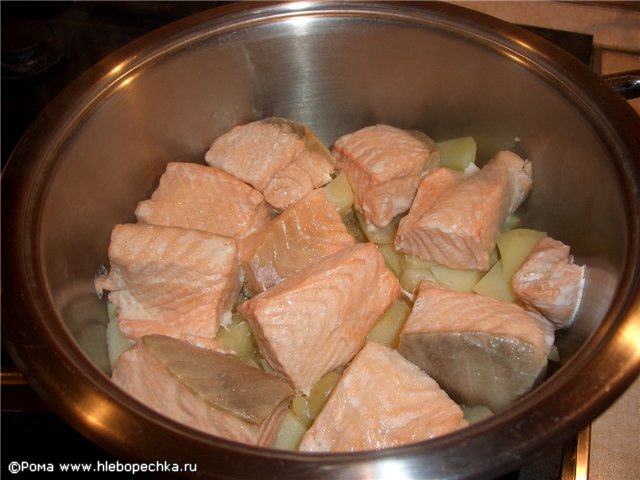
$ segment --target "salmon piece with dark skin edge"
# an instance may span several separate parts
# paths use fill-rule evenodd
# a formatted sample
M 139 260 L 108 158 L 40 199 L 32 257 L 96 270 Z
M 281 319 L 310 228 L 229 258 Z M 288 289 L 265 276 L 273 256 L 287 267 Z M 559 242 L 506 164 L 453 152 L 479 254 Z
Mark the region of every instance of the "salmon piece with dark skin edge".
M 508 216 L 520 206 L 532 188 L 532 170 L 531 163 L 522 159 L 512 152 L 502 151 L 478 172 L 470 175 L 441 168 L 434 170 L 421 181 L 409 213 L 400 221 L 394 244 L 398 251 L 416 256 L 424 260 L 437 262 L 452 268 L 486 270 L 490 268 L 490 256 L 495 246 L 495 240 Z
M 110 271 L 107 276 L 98 277 L 95 282 L 98 292 L 109 291 L 109 301 L 116 306 L 119 327 L 126 337 L 136 340 L 146 335 L 159 334 L 186 340 L 199 346 L 216 348 L 216 344 L 212 343 L 220 324 L 230 321 L 232 308 L 240 288 L 240 271 L 237 256 L 237 246 L 234 239 L 196 230 L 140 224 L 116 225 L 112 232 L 109 249 Z
M 460 407 L 450 399 L 437 383 L 416 366 L 388 347 L 370 342 L 361 350 L 348 367 L 331 393 L 325 406 L 303 438 L 298 450 L 314 452 L 339 452 L 375 450 L 414 443 L 437 437 L 457 430 L 467 425 Z
M 261 353 L 278 375 L 290 382 L 298 392 L 306 394 L 325 373 L 349 362 L 364 344 L 368 332 L 380 316 L 402 293 L 397 277 L 385 266 L 384 259 L 373 243 L 354 245 L 323 258 L 286 278 L 281 282 L 238 306 L 238 311 L 248 321 Z
M 205 156 L 206 163 L 233 175 L 251 185 L 263 194 L 266 201 L 275 208 L 281 210 L 292 204 L 314 189 L 328 183 L 335 168 L 335 162 L 329 151 L 307 127 L 282 118 L 272 117 L 235 127 L 219 137 L 214 141 Z
M 160 178 L 159 185 L 150 198 L 139 203 L 135 212 L 138 222 L 149 224 L 180 227 L 205 231 L 234 238 L 242 238 L 266 223 L 271 219 L 270 209 L 261 193 L 242 181 L 227 173 L 209 166 L 187 163 L 172 162 L 168 164 L 164 173 Z
M 278 283 L 290 275 L 323 257 L 350 246 L 355 243 L 334 207 L 327 198 L 323 189 L 315 189 L 300 200 L 290 206 L 274 219 L 252 234 L 239 241 L 240 259 L 249 290 L 254 293 L 258 293 Z
M 429 281 L 422 281 L 417 289 L 416 298 L 412 311 L 401 331 L 398 352 L 421 368 L 429 375 L 458 403 L 470 406 L 483 405 L 495 412 L 506 406 L 528 392 L 545 373 L 549 353 L 554 341 L 554 327 L 538 313 L 526 310 L 517 304 L 505 302 L 473 293 L 463 293 L 449 290 Z
M 538 242 L 519 269 L 512 278 L 512 287 L 516 296 L 527 305 L 539 311 L 557 328 L 566 328 L 572 323 L 579 307 L 585 280 L 585 267 L 574 264 L 570 252 L 570 247 L 561 242 L 550 237 L 545 237 Z
M 367 223 L 377 228 L 384 228 L 398 215 L 408 211 L 422 176 L 440 165 L 438 148 L 434 141 L 421 132 L 404 130 L 386 125 L 376 125 L 367 127 L 343 136 L 335 142 L 332 150 L 340 170 L 345 173 L 353 190 L 355 207 L 362 213 Z
M 118 360 L 112 378 L 116 385 L 150 408 L 163 415 L 191 427 L 219 437 L 247 444 L 267 447 L 272 444 L 294 392 L 287 383 L 256 368 L 247 365 L 234 356 L 196 347 L 174 338 L 159 335 L 143 336 L 133 349 L 123 353 Z

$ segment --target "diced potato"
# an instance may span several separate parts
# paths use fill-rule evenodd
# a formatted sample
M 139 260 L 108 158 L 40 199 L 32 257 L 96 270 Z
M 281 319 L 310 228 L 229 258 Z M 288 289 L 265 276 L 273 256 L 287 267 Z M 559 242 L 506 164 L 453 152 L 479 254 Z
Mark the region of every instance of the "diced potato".
M 342 375 L 334 371 L 330 371 L 323 376 L 314 386 L 311 391 L 308 398 L 308 416 L 313 419 L 315 419 L 324 406 L 331 392 L 342 376 Z
M 473 291 L 473 288 L 482 277 L 482 272 L 477 270 L 463 269 L 455 269 L 442 265 L 433 265 L 431 270 L 437 282 L 442 285 L 448 288 L 456 291 L 469 293 Z
M 112 371 L 113 371 L 120 355 L 134 346 L 134 342 L 128 339 L 119 328 L 117 318 L 114 316 L 108 323 L 106 329 L 107 348 L 108 352 L 109 361 Z
M 308 401 L 308 396 L 300 396 L 293 399 L 291 408 L 300 421 L 308 428 L 312 424 L 314 419 L 309 416 Z
M 298 447 L 308 427 L 289 409 L 283 420 L 277 433 L 272 447 L 276 449 L 291 450 L 297 450 Z
M 522 264 L 531 251 L 540 240 L 546 236 L 545 232 L 529 229 L 524 229 L 520 228 L 505 232 L 499 235 L 496 241 L 500 254 L 502 262 L 502 271 L 505 279 L 511 282 L 512 277 Z
M 345 174 L 342 171 L 337 177 L 324 186 L 324 190 L 327 197 L 341 216 L 345 216 L 351 208 L 353 203 L 353 193 L 347 178 Z
M 401 257 L 401 267 L 403 271 L 411 269 L 412 270 L 431 270 L 432 265 L 433 266 L 438 264 L 432 261 L 423 260 L 418 257 L 413 255 L 406 254 Z
M 400 278 L 400 283 L 402 288 L 407 292 L 412 293 L 417 287 L 421 281 L 425 280 L 436 281 L 434 276 L 430 269 L 429 270 L 419 269 L 406 269 L 402 274 Z
M 399 335 L 411 311 L 409 306 L 404 300 L 400 300 L 390 306 L 375 324 L 368 334 L 367 341 L 376 342 L 394 349 L 398 346 Z
M 219 342 L 233 350 L 240 358 L 255 359 L 257 347 L 250 328 L 247 322 L 238 316 L 234 316 L 234 319 L 228 327 L 221 327 L 218 332 L 216 338 Z
M 516 213 L 509 215 L 501 228 L 501 232 L 506 232 L 510 230 L 512 230 L 516 228 L 521 224 L 522 220 Z
M 470 164 L 475 162 L 477 148 L 475 140 L 472 136 L 467 136 L 436 143 L 440 151 L 440 156 L 441 166 L 455 170 L 464 171 Z
M 548 359 L 551 361 L 558 362 L 560 361 L 560 358 L 559 351 L 556 345 L 552 345 L 550 351 L 548 355 Z
M 395 250 L 393 244 L 383 244 L 377 246 L 382 255 L 385 261 L 386 266 L 398 277 L 400 277 L 402 272 L 402 255 Z
M 503 275 L 502 260 L 498 260 L 494 265 L 473 288 L 476 293 L 503 301 L 508 302 L 512 302 L 516 299 L 513 293 L 510 279 L 508 279 Z
M 400 220 L 400 216 L 397 216 L 388 226 L 381 228 L 377 228 L 371 225 L 368 225 L 364 217 L 360 212 L 356 211 L 356 216 L 362 230 L 369 241 L 378 244 L 393 244 L 397 231 L 398 225 Z
M 478 422 L 487 418 L 493 415 L 493 414 L 489 408 L 485 406 L 475 406 L 471 407 L 463 405 L 461 405 L 465 420 L 471 424 Z

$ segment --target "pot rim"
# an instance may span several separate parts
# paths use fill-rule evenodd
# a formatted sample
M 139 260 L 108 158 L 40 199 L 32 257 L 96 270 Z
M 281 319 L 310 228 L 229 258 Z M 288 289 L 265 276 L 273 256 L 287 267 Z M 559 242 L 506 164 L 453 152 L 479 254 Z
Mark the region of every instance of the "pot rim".
M 417 468 L 435 477 L 464 478 L 469 475 L 503 473 L 516 468 L 551 443 L 565 441 L 603 411 L 640 375 L 640 272 L 640 194 L 640 122 L 632 109 L 596 75 L 564 52 L 529 32 L 491 17 L 448 4 L 404 2 L 390 4 L 358 2 L 286 4 L 259 3 L 226 5 L 180 20 L 148 34 L 107 57 L 73 83 L 45 110 L 22 140 L 2 173 L 6 196 L 2 206 L 4 298 L 2 332 L 8 351 L 38 393 L 68 422 L 92 441 L 124 458 L 149 458 L 149 450 L 139 447 L 145 431 L 156 433 L 154 454 L 162 453 L 164 458 L 186 459 L 195 452 L 221 456 L 211 464 L 213 470 L 238 459 L 246 464 L 234 467 L 239 474 L 249 474 L 261 464 L 280 477 L 305 474 L 322 464 L 321 475 L 350 478 L 383 471 L 389 466 L 406 469 L 410 473 Z M 335 454 L 290 452 L 253 447 L 213 437 L 160 416 L 118 389 L 83 353 L 44 294 L 48 289 L 39 256 L 39 214 L 46 190 L 46 173 L 54 167 L 55 152 L 77 126 L 77 122 L 118 88 L 123 80 L 168 55 L 168 49 L 183 49 L 205 38 L 240 28 L 302 16 L 323 16 L 328 15 L 361 15 L 447 28 L 482 41 L 538 74 L 552 80 L 578 103 L 593 122 L 601 123 L 611 148 L 619 158 L 629 158 L 633 161 L 618 166 L 628 205 L 627 216 L 630 226 L 629 259 L 608 315 L 577 353 L 555 374 L 530 394 L 488 419 L 448 435 L 420 443 L 378 451 Z M 463 454 L 474 450 L 492 452 L 471 465 Z M 601 372 L 598 384 L 584 374 L 587 369 Z M 161 445 L 176 434 L 185 445 Z M 432 463 L 426 467 L 415 459 L 428 454 Z M 128 428 L 127 436 L 115 428 L 120 423 Z

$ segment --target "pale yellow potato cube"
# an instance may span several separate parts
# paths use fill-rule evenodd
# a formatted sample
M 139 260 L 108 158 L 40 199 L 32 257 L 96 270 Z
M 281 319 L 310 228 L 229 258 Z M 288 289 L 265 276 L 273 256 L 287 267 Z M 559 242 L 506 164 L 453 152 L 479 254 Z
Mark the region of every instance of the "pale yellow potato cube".
M 521 224 L 522 220 L 517 214 L 513 213 L 514 214 L 509 215 L 502 226 L 501 229 L 502 232 L 506 232 L 510 230 L 512 230 L 516 228 Z
M 502 262 L 502 271 L 504 278 L 510 282 L 513 276 L 523 263 L 526 258 L 539 241 L 546 236 L 546 232 L 529 229 L 519 228 L 502 233 L 499 235 L 496 241 Z
M 412 294 L 422 280 L 436 281 L 431 269 L 426 270 L 422 269 L 408 269 L 403 271 L 400 281 L 401 287 L 406 291 Z
M 126 337 L 119 328 L 117 319 L 114 315 L 107 325 L 106 330 L 107 349 L 110 366 L 113 371 L 120 355 L 133 347 L 134 342 Z
M 330 371 L 323 376 L 312 388 L 308 398 L 308 416 L 313 419 L 315 419 L 324 406 L 331 392 L 342 376 L 342 375 L 334 371 Z
M 308 428 L 312 423 L 314 419 L 309 416 L 308 403 L 308 396 L 300 396 L 293 399 L 291 409 L 302 423 Z
M 440 166 L 443 167 L 461 171 L 464 171 L 470 164 L 475 162 L 477 147 L 474 137 L 468 136 L 440 142 L 437 143 L 440 151 Z
M 377 228 L 372 225 L 368 225 L 363 215 L 356 210 L 356 216 L 363 232 L 369 241 L 378 244 L 393 244 L 397 231 L 398 225 L 400 220 L 400 216 L 396 217 L 390 224 L 382 228 Z
M 353 204 L 353 193 L 351 187 L 345 174 L 342 171 L 337 177 L 324 186 L 325 193 L 328 199 L 334 206 L 341 216 L 345 216 L 351 208 Z
M 511 280 L 506 278 L 503 274 L 502 260 L 498 260 L 494 265 L 480 280 L 473 288 L 473 291 L 479 294 L 507 302 L 512 302 L 516 299 L 511 286 Z
M 216 340 L 233 350 L 240 358 L 247 359 L 256 360 L 257 347 L 251 330 L 247 322 L 238 316 L 234 316 L 234 319 L 229 326 L 222 326 L 219 330 L 216 336 Z
M 432 261 L 423 260 L 416 256 L 407 254 L 401 256 L 401 265 L 402 271 L 409 270 L 431 270 L 432 265 L 433 266 L 438 264 Z
M 399 340 L 400 333 L 411 311 L 409 305 L 403 300 L 399 300 L 388 308 L 376 323 L 367 336 L 367 340 L 381 344 L 391 348 L 397 348 Z
M 442 265 L 433 265 L 431 270 L 437 282 L 443 286 L 456 291 L 470 293 L 472 292 L 474 287 L 482 277 L 482 272 L 477 270 L 465 269 L 455 269 Z
M 299 419 L 291 409 L 289 409 L 282 422 L 276 436 L 272 448 L 287 450 L 297 450 L 298 447 L 308 427 Z
M 476 423 L 487 418 L 493 415 L 492 411 L 488 407 L 480 405 L 476 406 L 472 406 L 460 405 L 464 415 L 464 419 L 471 424 Z
M 385 261 L 386 266 L 398 277 L 400 277 L 402 273 L 402 257 L 403 255 L 397 252 L 392 244 L 382 244 L 377 246 L 382 255 Z

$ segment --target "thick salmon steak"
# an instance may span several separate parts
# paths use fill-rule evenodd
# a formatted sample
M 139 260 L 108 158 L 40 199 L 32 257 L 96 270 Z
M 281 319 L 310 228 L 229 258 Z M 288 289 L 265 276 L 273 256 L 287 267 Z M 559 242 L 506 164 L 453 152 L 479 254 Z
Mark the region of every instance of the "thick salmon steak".
M 312 190 L 329 182 L 335 167 L 335 162 L 329 151 L 307 127 L 285 119 L 272 117 L 235 127 L 219 137 L 214 141 L 205 156 L 206 163 L 229 173 L 251 185 L 262 193 L 269 204 L 278 209 L 283 209 L 301 198 Z
M 121 388 L 155 411 L 174 420 L 216 436 L 252 445 L 271 446 L 279 426 L 286 413 L 293 391 L 287 383 L 258 369 L 247 365 L 234 356 L 196 347 L 182 341 L 161 335 L 143 336 L 135 347 L 121 355 L 112 376 L 113 381 Z
M 495 239 L 507 217 L 517 209 L 532 188 L 532 170 L 531 163 L 510 152 L 504 151 L 499 153 L 477 173 L 468 176 L 461 172 L 440 168 L 429 174 L 421 181 L 409 213 L 400 221 L 394 245 L 398 251 L 417 256 L 423 260 L 434 261 L 452 268 L 486 270 L 490 268 L 490 255 L 495 246 Z
M 449 433 L 467 425 L 460 407 L 450 399 L 437 383 L 415 365 L 408 361 L 394 350 L 370 341 L 357 355 L 331 393 L 325 406 L 303 438 L 299 449 L 305 451 L 350 451 L 375 450 L 422 441 Z
M 290 382 L 298 392 L 308 394 L 313 385 L 327 372 L 348 363 L 363 346 L 368 332 L 383 312 L 399 297 L 401 290 L 397 277 L 385 266 L 384 259 L 373 243 L 353 245 L 321 259 L 240 305 L 237 310 L 248 320 L 262 354 L 278 374 Z
M 546 371 L 547 359 L 554 340 L 554 327 L 539 314 L 526 310 L 518 305 L 471 293 L 462 293 L 446 289 L 430 281 L 424 281 L 419 285 L 413 309 L 400 335 L 398 350 L 401 354 L 424 370 L 457 402 L 469 406 L 483 405 L 495 412 L 528 392 Z
M 234 239 L 196 230 L 140 224 L 118 225 L 113 229 L 109 248 L 110 272 L 106 277 L 98 277 L 95 283 L 98 291 L 109 290 L 109 299 L 116 307 L 119 327 L 128 338 L 137 339 L 149 334 L 162 334 L 186 340 L 201 346 L 208 346 L 215 336 L 220 324 L 231 318 L 231 310 L 240 288 L 240 276 L 236 243 Z
M 339 169 L 346 174 L 354 194 L 354 205 L 363 214 L 367 223 L 377 228 L 384 228 L 398 215 L 408 211 L 422 176 L 440 165 L 437 144 L 422 132 L 404 130 L 387 125 L 376 125 L 367 127 L 339 138 L 333 146 L 333 152 Z
M 150 198 L 139 203 L 135 212 L 137 219 L 140 223 L 181 227 L 205 231 L 224 236 L 242 238 L 271 219 L 270 210 L 261 193 L 235 177 L 215 168 L 191 163 L 180 163 L 174 162 L 168 164 L 164 173 L 160 178 L 159 185 Z

